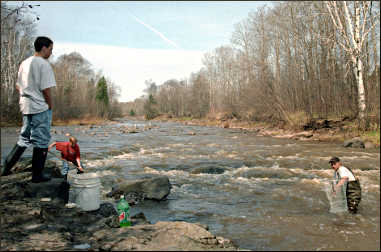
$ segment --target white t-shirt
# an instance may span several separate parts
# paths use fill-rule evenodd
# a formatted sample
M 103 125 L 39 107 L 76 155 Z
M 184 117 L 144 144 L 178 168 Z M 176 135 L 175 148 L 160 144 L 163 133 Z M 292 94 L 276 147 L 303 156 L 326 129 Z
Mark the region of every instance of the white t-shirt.
M 354 181 L 356 180 L 354 176 L 349 170 L 349 169 L 343 166 L 340 166 L 337 171 L 340 177 L 340 178 L 347 177 L 348 179 L 348 181 Z
M 20 66 L 18 74 L 18 78 L 16 84 L 20 89 L 20 109 L 23 114 L 34 114 L 42 112 L 48 110 L 48 105 L 46 102 L 42 92 L 44 89 L 56 86 L 56 83 L 53 70 L 49 62 L 45 59 L 39 56 L 31 56 L 22 62 Z

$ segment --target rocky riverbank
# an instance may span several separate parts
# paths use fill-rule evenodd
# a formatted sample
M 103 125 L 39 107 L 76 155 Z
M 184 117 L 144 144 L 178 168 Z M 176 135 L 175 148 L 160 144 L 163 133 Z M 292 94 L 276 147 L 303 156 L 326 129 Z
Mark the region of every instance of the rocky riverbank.
M 279 138 L 286 138 L 304 141 L 329 142 L 336 143 L 344 147 L 361 148 L 371 149 L 380 147 L 380 143 L 378 138 L 374 139 L 369 139 L 361 134 L 360 132 L 354 130 L 350 130 L 350 128 L 353 123 L 345 118 L 341 120 L 326 120 L 328 119 L 315 120 L 299 127 L 293 128 L 281 126 L 274 126 L 263 123 L 252 123 L 222 114 L 214 118 L 194 119 L 185 120 L 182 118 L 175 118 L 167 115 L 163 115 L 154 119 L 156 121 L 165 121 L 178 122 L 187 125 L 212 126 L 224 128 L 240 129 L 243 133 L 248 132 L 254 132 L 259 136 L 269 136 Z M 194 134 L 193 132 L 189 132 L 189 134 Z
M 117 251 L 128 250 L 218 250 L 239 250 L 232 242 L 222 237 L 216 237 L 208 231 L 208 227 L 200 223 L 189 223 L 180 221 L 170 222 L 158 222 L 152 225 L 142 212 L 132 216 L 132 226 L 127 228 L 120 228 L 117 213 L 113 205 L 107 202 L 101 203 L 99 210 L 89 211 L 83 211 L 78 207 L 74 207 L 69 204 L 65 204 L 64 199 L 67 191 L 63 179 L 57 171 L 58 167 L 55 162 L 47 161 L 45 172 L 52 175 L 52 180 L 44 183 L 31 183 L 31 159 L 24 159 L 12 169 L 12 174 L 8 176 L 1 176 L 0 212 L 1 216 L 1 250 L 53 250 L 58 251 L 97 250 Z M 121 193 L 130 195 L 128 199 L 131 204 L 138 204 L 137 195 L 143 200 L 164 200 L 170 189 L 169 181 L 165 178 L 154 178 L 148 183 L 144 181 L 138 181 L 133 185 L 129 183 L 122 183 L 114 188 L 109 196 L 117 198 Z

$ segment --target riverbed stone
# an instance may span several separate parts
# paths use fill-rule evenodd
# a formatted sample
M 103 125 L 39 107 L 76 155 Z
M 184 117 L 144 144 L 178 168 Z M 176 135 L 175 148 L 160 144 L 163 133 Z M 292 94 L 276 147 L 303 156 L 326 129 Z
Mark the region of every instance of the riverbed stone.
M 30 157 L 21 157 L 19 161 L 11 168 L 10 173 L 10 174 L 14 174 L 24 172 L 31 172 L 32 170 L 32 158 Z M 50 174 L 52 170 L 56 168 L 57 167 L 57 163 L 54 161 L 50 160 L 46 160 L 45 164 L 44 173 L 46 173 Z
M 296 133 L 292 136 L 295 138 L 311 138 L 313 135 L 313 133 L 308 131 L 304 131 L 302 132 Z
M 61 178 L 52 178 L 51 180 L 46 182 L 40 183 L 34 183 L 28 182 L 24 183 L 23 187 L 24 191 L 24 196 L 26 197 L 43 198 L 45 197 L 55 199 L 60 199 L 63 201 L 65 201 L 68 192 L 67 190 L 69 189 L 66 184 L 68 184 Z
M 113 187 L 111 192 L 107 194 L 108 197 L 112 197 L 118 200 L 122 194 L 126 195 L 130 193 L 135 193 L 138 195 L 144 195 L 144 199 L 162 200 L 166 199 L 170 192 L 172 186 L 169 181 L 168 177 L 164 176 L 157 177 L 146 179 L 138 180 L 130 182 L 126 182 L 118 184 L 117 186 Z
M 191 173 L 192 174 L 220 174 L 224 173 L 226 169 L 219 167 L 214 166 L 211 166 L 207 167 L 198 167 L 192 170 Z
M 359 138 L 357 137 L 349 140 L 344 141 L 343 145 L 344 147 L 361 148 L 365 148 L 364 142 Z

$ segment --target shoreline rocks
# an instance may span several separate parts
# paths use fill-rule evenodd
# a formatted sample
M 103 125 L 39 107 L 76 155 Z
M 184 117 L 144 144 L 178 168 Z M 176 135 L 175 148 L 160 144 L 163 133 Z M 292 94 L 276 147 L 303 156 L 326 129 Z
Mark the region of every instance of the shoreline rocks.
M 306 124 L 302 128 L 302 130 L 290 129 L 285 129 L 282 127 L 273 127 L 254 125 L 247 121 L 234 118 L 232 119 L 228 117 L 222 117 L 203 119 L 193 119 L 186 121 L 174 118 L 168 118 L 163 116 L 155 119 L 155 121 L 172 122 L 177 122 L 186 125 L 211 126 L 222 128 L 241 129 L 245 133 L 252 132 L 260 136 L 266 136 L 280 138 L 287 138 L 295 140 L 308 141 L 330 142 L 340 144 L 346 147 L 371 149 L 380 148 L 379 144 L 376 144 L 369 141 L 362 141 L 360 137 L 353 138 L 349 140 L 342 140 L 350 137 L 348 132 L 345 131 L 347 119 L 335 121 L 336 120 L 316 120 Z M 354 139 L 360 139 L 362 143 L 354 141 Z
M 24 167 L 20 164 L 17 171 L 10 175 L 1 177 L 0 213 L 1 217 L 1 250 L 51 250 L 60 251 L 93 250 L 97 251 L 102 250 L 112 251 L 131 250 L 223 250 L 233 251 L 238 249 L 232 242 L 225 238 L 212 235 L 204 224 L 177 221 L 171 222 L 164 221 L 151 224 L 141 212 L 131 217 L 132 226 L 127 228 L 120 228 L 118 215 L 112 203 L 107 202 L 101 203 L 99 209 L 86 212 L 77 207 L 70 207 L 65 204 L 64 197 L 65 193 L 61 187 L 63 178 L 52 178 L 50 182 L 40 183 L 31 183 L 31 173 L 26 160 Z M 168 177 L 159 177 L 136 182 L 135 186 L 150 194 L 149 190 L 158 190 L 157 194 L 151 192 L 151 198 L 164 199 L 170 191 Z M 118 188 L 124 188 L 126 193 L 133 183 L 127 183 Z M 45 172 L 52 172 L 54 168 L 52 164 Z M 129 194 L 137 190 L 129 190 Z M 157 189 L 161 187 L 161 192 Z

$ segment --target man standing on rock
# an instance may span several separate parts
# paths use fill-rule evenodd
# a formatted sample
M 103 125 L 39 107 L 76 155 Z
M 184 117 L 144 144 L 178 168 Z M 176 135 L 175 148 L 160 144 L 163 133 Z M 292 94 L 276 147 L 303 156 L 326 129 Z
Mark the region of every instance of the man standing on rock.
M 27 147 L 33 144 L 32 169 L 32 182 L 36 183 L 49 181 L 51 177 L 46 177 L 43 173 L 44 166 L 46 161 L 48 145 L 51 137 L 50 132 L 52 117 L 52 109 L 51 88 L 56 86 L 55 76 L 52 68 L 47 59 L 51 56 L 53 48 L 53 41 L 46 37 L 37 37 L 34 43 L 35 54 L 22 62 L 19 68 L 18 77 L 16 84 L 16 88 L 19 92 L 20 96 L 19 102 L 21 111 L 23 115 L 23 124 L 18 141 L 5 159 L 1 176 L 9 175 L 11 169 L 17 162 Z

